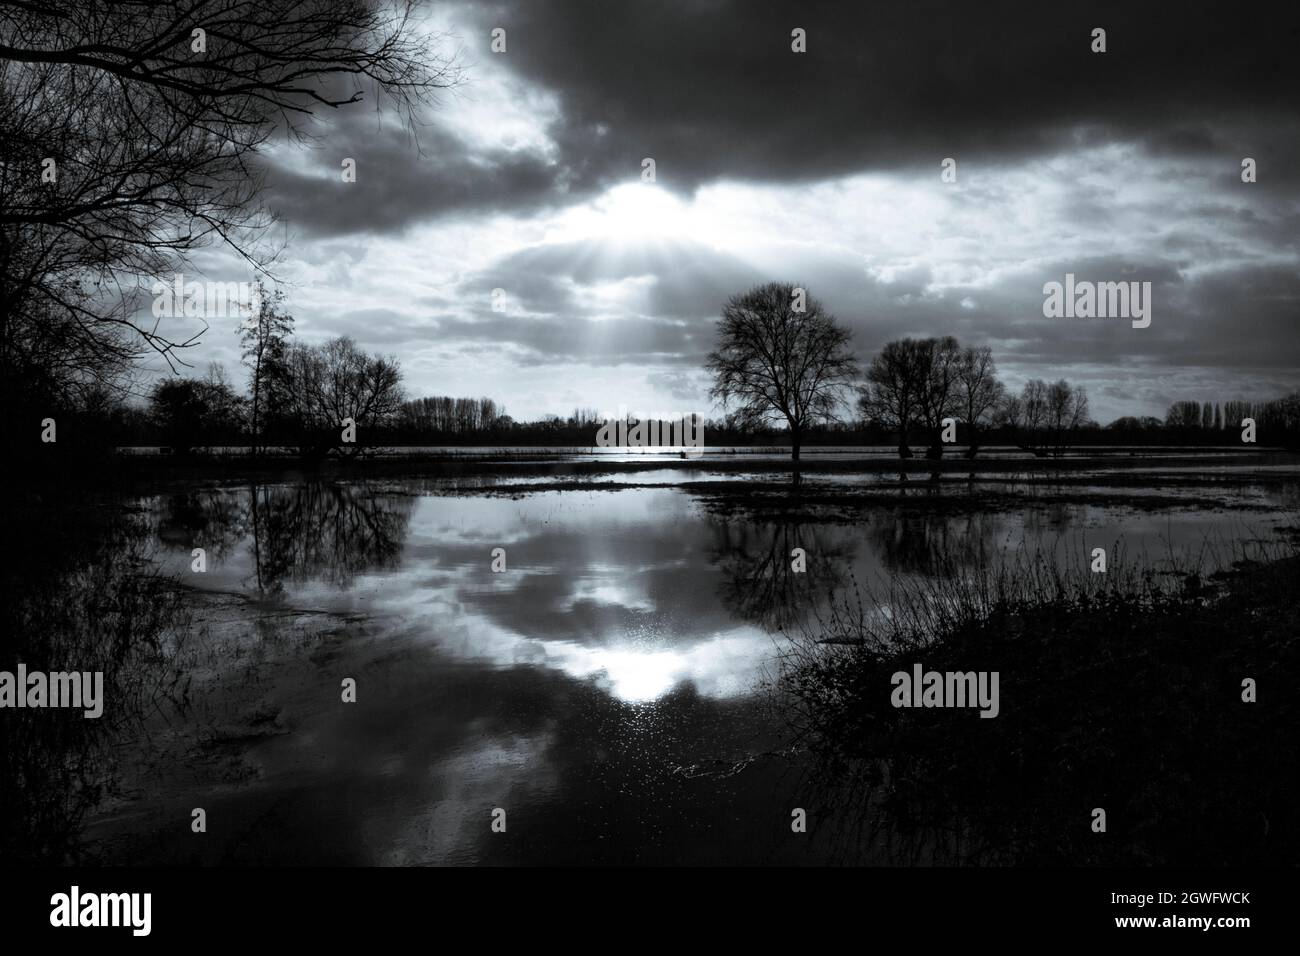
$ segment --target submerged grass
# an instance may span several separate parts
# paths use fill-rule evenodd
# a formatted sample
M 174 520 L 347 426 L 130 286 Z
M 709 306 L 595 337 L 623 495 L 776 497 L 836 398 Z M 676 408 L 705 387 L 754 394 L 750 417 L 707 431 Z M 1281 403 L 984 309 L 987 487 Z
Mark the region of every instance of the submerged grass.
M 1294 864 L 1300 861 L 1297 821 L 1297 711 L 1293 693 L 1300 675 L 1295 607 L 1300 558 L 1294 545 L 1261 543 L 1167 559 L 1162 572 L 1112 551 L 1107 573 L 1093 573 L 1088 556 L 1070 564 L 1045 553 L 1021 553 L 1003 564 L 946 567 L 933 577 L 893 579 L 833 603 L 809 626 L 784 662 L 783 683 L 793 696 L 796 733 L 815 754 L 830 818 L 849 821 L 834 838 L 845 860 L 906 864 L 1148 865 Z M 918 663 L 927 671 L 998 671 L 1000 714 L 981 720 L 977 708 L 894 708 L 891 676 Z M 1259 702 L 1243 702 L 1244 679 L 1255 680 Z M 1094 808 L 1106 811 L 1106 832 L 1093 832 Z

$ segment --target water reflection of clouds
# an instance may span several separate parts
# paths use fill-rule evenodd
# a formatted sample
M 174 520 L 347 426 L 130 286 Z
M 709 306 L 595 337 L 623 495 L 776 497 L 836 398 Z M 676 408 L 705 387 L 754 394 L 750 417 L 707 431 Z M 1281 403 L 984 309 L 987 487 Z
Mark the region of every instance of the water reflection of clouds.
M 657 606 L 643 591 L 636 591 L 625 582 L 584 578 L 576 583 L 571 592 L 564 600 L 563 607 L 572 610 L 581 602 L 620 607 L 635 611 L 654 612 Z M 607 574 L 617 573 L 613 567 L 598 569 Z
M 763 601 L 794 609 L 811 583 L 821 592 L 845 586 L 849 577 L 868 584 L 888 573 L 927 574 L 946 560 L 979 561 L 1031 539 L 1063 554 L 1086 539 L 1123 535 L 1132 547 L 1168 546 L 1168 535 L 1192 544 L 1222 520 L 1218 515 L 1145 516 L 1121 509 L 1061 504 L 1016 514 L 948 515 L 879 510 L 853 525 L 758 524 L 701 517 L 688 493 L 669 488 L 543 493 L 517 498 L 386 495 L 359 488 L 316 490 L 278 486 L 260 491 L 260 520 L 222 518 L 228 511 L 187 497 L 184 510 L 171 507 L 171 523 L 211 535 L 226 520 L 231 544 L 209 558 L 209 574 L 189 578 L 201 587 L 250 592 L 274 570 L 279 576 L 273 597 L 291 610 L 364 613 L 377 628 L 425 642 L 446 658 L 506 668 L 543 668 L 595 683 L 620 701 L 649 701 L 687 681 L 705 696 L 724 698 L 747 694 L 777 651 Z M 320 518 L 350 523 L 362 530 L 305 547 L 277 543 L 275 536 Z M 186 535 L 170 536 L 164 559 L 170 570 L 187 571 Z M 808 574 L 789 575 L 789 554 L 798 545 L 811 555 Z M 491 549 L 507 550 L 507 572 L 491 572 Z
M 690 682 L 701 695 L 728 698 L 750 692 L 775 650 L 772 639 L 759 628 L 742 625 L 715 632 L 683 631 L 654 622 L 655 605 L 648 598 L 622 590 L 616 580 L 606 585 L 589 585 L 580 590 L 584 601 L 599 592 L 606 601 L 622 596 L 653 619 L 641 627 L 608 629 L 597 645 L 553 636 L 536 637 L 530 633 L 525 620 L 506 625 L 499 617 L 458 602 L 454 584 L 434 593 L 426 590 L 421 596 L 394 594 L 392 601 L 377 601 L 374 611 L 391 617 L 394 627 L 406 634 L 435 641 L 442 653 L 461 659 L 485 662 L 497 667 L 545 667 L 581 680 L 590 680 L 620 700 L 643 703 L 661 696 L 683 682 Z M 561 596 L 560 601 L 574 607 L 580 602 Z

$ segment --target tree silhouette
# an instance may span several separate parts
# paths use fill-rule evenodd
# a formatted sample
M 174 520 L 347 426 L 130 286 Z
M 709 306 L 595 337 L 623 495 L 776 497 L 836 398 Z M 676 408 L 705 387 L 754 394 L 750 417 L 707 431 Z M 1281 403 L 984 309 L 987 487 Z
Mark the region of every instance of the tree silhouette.
M 899 436 L 898 453 L 900 459 L 912 458 L 912 452 L 907 441 L 909 430 L 915 423 L 920 397 L 921 378 L 919 369 L 921 365 L 920 343 L 912 338 L 888 342 L 873 359 L 866 373 L 867 384 L 860 389 L 858 407 L 864 419 L 869 423 L 896 430 Z
M 944 418 L 955 417 L 958 407 L 957 380 L 962 361 L 962 352 L 955 338 L 947 336 L 922 340 L 920 348 L 918 417 L 929 438 L 927 457 L 938 461 L 943 455 L 942 431 Z
M 859 392 L 858 408 L 868 422 L 899 430 L 899 458 L 910 458 L 912 453 L 907 444 L 907 434 L 914 425 L 923 428 L 928 437 L 927 457 L 938 460 L 943 454 L 941 436 L 943 420 L 957 413 L 964 399 L 969 399 L 972 408 L 987 401 L 985 378 L 991 378 L 992 357 L 963 352 L 953 337 L 898 340 L 888 343 L 873 360 L 867 372 L 867 383 Z M 960 390 L 963 373 L 975 391 L 967 395 Z
M 257 455 L 265 419 L 263 410 L 269 404 L 277 408 L 282 395 L 267 395 L 268 391 L 280 391 L 274 386 L 283 379 L 282 371 L 289 337 L 293 332 L 294 318 L 282 310 L 283 291 L 268 292 L 259 281 L 258 290 L 258 310 L 243 327 L 241 335 L 242 358 L 249 371 L 252 454 Z
M 315 347 L 297 343 L 288 348 L 284 364 L 284 403 L 278 412 L 296 439 L 303 454 L 320 458 L 335 449 L 352 456 L 364 449 L 367 434 L 396 417 L 404 397 L 400 385 L 401 371 L 395 358 L 367 355 L 349 337 L 341 337 Z M 356 441 L 345 443 L 342 439 L 343 421 L 349 418 L 356 424 Z
M 163 0 L 153 3 L 106 0 L 50 0 L 0 3 L 0 205 L 0 298 L 6 351 L 15 327 L 56 313 L 66 334 L 77 338 L 83 355 L 133 356 L 152 347 L 176 369 L 177 351 L 195 343 L 201 331 L 177 332 L 138 316 L 149 285 L 172 272 L 195 250 L 213 242 L 226 245 L 259 271 L 275 259 L 261 241 L 272 218 L 260 202 L 264 175 L 257 156 L 277 129 L 305 141 L 314 113 L 359 103 L 366 88 L 385 98 L 413 131 L 417 108 L 459 78 L 455 60 L 438 54 L 442 43 L 414 28 L 414 2 L 390 4 L 374 0 Z
M 996 377 L 996 367 L 990 347 L 964 349 L 957 371 L 957 401 L 968 431 L 968 458 L 974 459 L 978 452 L 980 427 L 985 420 L 991 416 L 1002 400 L 1005 392 L 1004 386 Z
M 724 306 L 718 336 L 718 348 L 708 356 L 707 367 L 714 379 L 710 397 L 734 408 L 735 420 L 748 427 L 783 421 L 790 431 L 792 460 L 799 461 L 802 437 L 811 425 L 833 420 L 843 392 L 858 371 L 848 344 L 850 335 L 821 304 L 795 285 L 773 282 L 732 298 Z

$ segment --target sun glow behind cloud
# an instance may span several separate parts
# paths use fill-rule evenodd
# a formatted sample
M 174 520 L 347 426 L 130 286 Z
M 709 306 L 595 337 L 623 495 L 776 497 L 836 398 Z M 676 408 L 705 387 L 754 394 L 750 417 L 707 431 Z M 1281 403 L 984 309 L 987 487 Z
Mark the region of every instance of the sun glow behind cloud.
M 562 212 L 557 218 L 548 239 L 555 241 L 596 240 L 620 243 L 637 242 L 663 242 L 692 238 L 699 240 L 701 231 L 725 225 L 702 218 L 692 203 L 686 203 L 658 185 L 638 182 L 618 185 L 591 201 Z

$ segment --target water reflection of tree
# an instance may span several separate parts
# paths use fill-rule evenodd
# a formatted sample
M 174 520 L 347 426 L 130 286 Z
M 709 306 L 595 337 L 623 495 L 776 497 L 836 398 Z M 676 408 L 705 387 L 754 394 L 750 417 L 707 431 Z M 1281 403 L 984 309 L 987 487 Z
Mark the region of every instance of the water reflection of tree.
M 160 502 L 156 530 L 161 541 L 183 548 L 204 547 L 210 558 L 225 558 L 247 538 L 255 585 L 261 593 L 280 594 L 285 584 L 320 578 L 338 587 L 349 587 L 357 572 L 394 566 L 399 559 L 408 528 L 413 499 L 364 483 L 313 482 L 296 484 L 252 484 L 241 493 L 227 489 L 204 490 L 166 496 Z
M 956 515 L 915 513 L 900 511 L 876 517 L 867 525 L 866 534 L 885 567 L 896 572 L 923 574 L 936 574 L 955 566 L 976 566 L 986 564 L 994 554 L 996 523 L 984 514 Z
M 31 671 L 103 672 L 102 716 L 86 719 L 80 709 L 28 709 L 7 711 L 0 723 L 0 859 L 10 863 L 64 864 L 80 860 L 79 835 L 83 818 L 112 788 L 123 742 L 141 739 L 143 722 L 155 712 L 184 708 L 186 680 L 174 664 L 190 622 L 175 581 L 149 570 L 147 556 L 154 529 L 144 520 L 126 513 L 118 501 L 53 496 L 29 502 L 3 519 L 5 539 L 25 545 L 9 549 L 0 601 L 0 668 L 13 672 L 20 661 Z
M 355 575 L 368 570 L 395 567 L 400 560 L 414 499 L 382 492 L 367 484 L 308 483 L 308 484 L 251 486 L 248 498 L 248 526 L 252 534 L 254 576 L 260 592 L 281 593 L 286 581 L 299 582 L 318 578 L 343 589 L 350 586 Z
M 1049 531 L 1059 536 L 1063 534 L 1073 526 L 1080 517 L 1078 506 L 1070 503 L 1049 500 L 1041 507 L 1026 515 L 1026 532 L 1041 535 L 1045 532 Z
M 187 550 L 198 547 L 204 548 L 209 558 L 226 558 L 248 532 L 249 509 L 237 490 L 199 490 L 166 496 L 161 500 L 157 520 L 157 533 L 160 540 Z
M 720 594 L 727 607 L 738 616 L 772 630 L 784 629 L 794 623 L 817 596 L 823 596 L 845 583 L 848 566 L 856 549 L 852 540 L 836 534 L 832 526 L 785 522 L 761 525 L 748 521 L 718 521 L 713 524 L 712 560 L 723 573 Z M 805 555 L 805 571 L 795 571 L 792 553 L 795 548 L 803 548 Z

